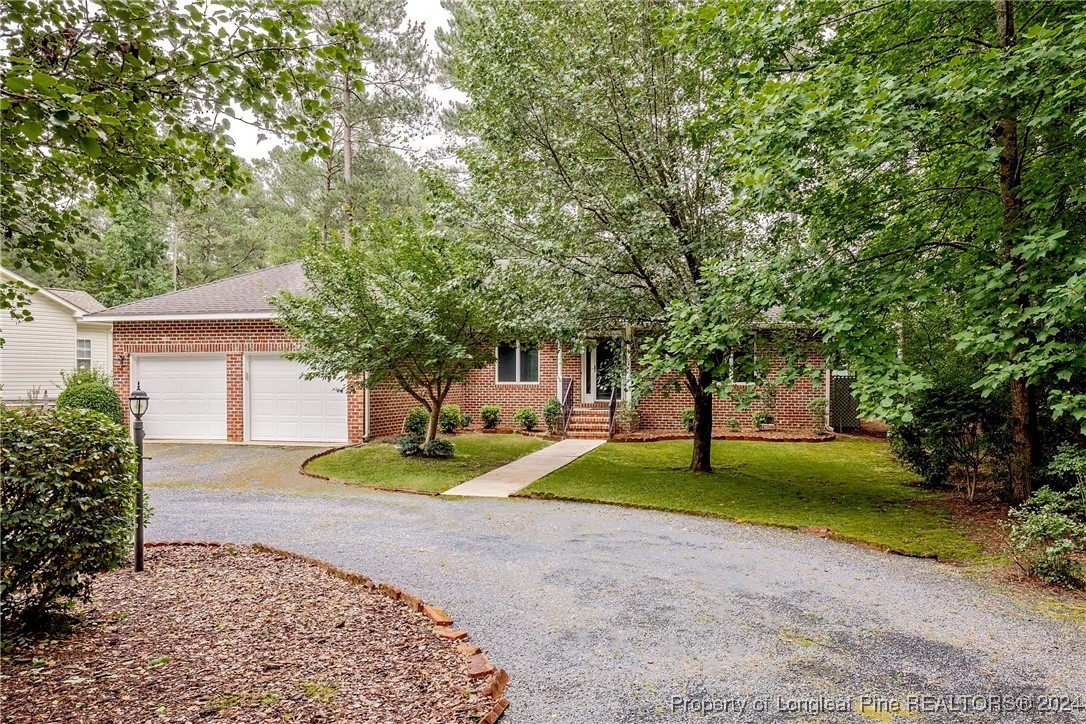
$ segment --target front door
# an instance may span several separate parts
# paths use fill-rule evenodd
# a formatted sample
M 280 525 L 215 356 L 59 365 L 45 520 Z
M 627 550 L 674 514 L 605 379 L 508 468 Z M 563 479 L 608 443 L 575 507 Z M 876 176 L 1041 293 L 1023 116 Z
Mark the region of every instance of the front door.
M 585 403 L 609 401 L 616 387 L 620 382 L 617 378 L 618 369 L 616 364 L 618 360 L 616 341 L 612 340 L 601 339 L 596 341 L 595 345 L 586 347 L 583 358 L 583 393 L 582 398 Z

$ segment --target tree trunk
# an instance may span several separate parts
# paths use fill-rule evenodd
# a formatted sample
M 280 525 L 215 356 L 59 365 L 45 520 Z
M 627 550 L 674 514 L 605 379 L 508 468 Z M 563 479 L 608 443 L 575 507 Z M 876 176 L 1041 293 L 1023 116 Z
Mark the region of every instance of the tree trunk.
M 430 412 L 430 416 L 424 441 L 424 443 L 429 442 L 437 437 L 438 428 L 440 413 L 440 403 L 434 405 Z
M 350 190 L 353 173 L 352 165 L 353 161 L 353 130 L 350 118 L 351 92 L 350 85 L 350 74 L 344 73 L 342 118 L 344 139 L 343 175 L 344 179 L 344 245 L 350 245 L 350 228 L 353 216 L 351 204 Z
M 713 429 L 713 395 L 705 390 L 706 382 L 700 373 L 697 378 L 688 373 L 688 379 L 687 386 L 693 397 L 694 404 L 693 447 L 690 471 L 697 473 L 712 473 L 711 448 Z
M 437 438 L 440 417 L 440 413 L 443 402 L 448 392 L 451 387 L 451 383 L 444 384 L 440 381 L 436 383 L 436 393 L 432 387 L 430 397 L 431 399 L 430 414 L 424 443 L 428 442 Z
M 1040 447 L 1037 440 L 1038 434 L 1036 408 L 1036 398 L 1034 388 L 1021 379 L 1015 379 L 1010 382 L 1011 415 L 1012 459 L 1011 471 L 1012 497 L 1015 502 L 1025 501 L 1032 494 L 1033 473 L 1034 468 L 1039 462 Z
M 1002 208 L 1003 258 L 1015 270 L 1016 280 L 1022 261 L 1013 254 L 1017 228 L 1023 212 L 1023 204 L 1020 193 L 1023 156 L 1023 150 L 1019 145 L 1017 130 L 1017 110 L 1011 97 L 1004 97 L 1002 115 L 995 127 L 994 134 L 1000 145 L 998 164 Z M 1032 476 L 1039 452 L 1035 394 L 1025 378 L 1017 378 L 1010 381 L 1012 443 L 1011 486 L 1014 500 L 1019 502 L 1028 498 L 1032 491 Z M 1017 41 L 1014 23 L 1014 6 L 1012 0 L 996 0 L 996 29 L 998 44 L 1006 52 L 1015 46 Z M 1016 362 L 1025 351 L 1021 345 L 1016 345 L 1011 352 L 1011 363 Z M 1023 309 L 1031 304 L 1028 295 L 1019 294 L 1018 303 Z

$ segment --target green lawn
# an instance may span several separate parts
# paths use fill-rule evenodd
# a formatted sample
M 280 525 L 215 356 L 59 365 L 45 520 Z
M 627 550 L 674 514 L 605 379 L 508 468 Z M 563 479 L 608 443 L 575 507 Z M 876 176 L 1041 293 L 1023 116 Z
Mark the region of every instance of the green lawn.
M 440 493 L 481 474 L 549 445 L 547 441 L 514 434 L 460 434 L 449 438 L 455 445 L 455 456 L 448 459 L 406 458 L 399 455 L 392 444 L 376 443 L 344 449 L 313 460 L 306 468 L 310 472 L 341 480 L 379 488 L 408 489 Z
M 636 505 L 723 517 L 743 521 L 790 527 L 828 527 L 836 536 L 912 554 L 966 561 L 984 560 L 980 546 L 963 535 L 936 494 L 913 486 L 917 478 L 896 464 L 882 441 L 844 440 L 821 443 L 714 441 L 712 459 L 715 471 L 712 475 L 695 475 L 687 471 L 692 442 L 682 440 L 651 443 L 609 443 L 529 486 L 519 494 Z

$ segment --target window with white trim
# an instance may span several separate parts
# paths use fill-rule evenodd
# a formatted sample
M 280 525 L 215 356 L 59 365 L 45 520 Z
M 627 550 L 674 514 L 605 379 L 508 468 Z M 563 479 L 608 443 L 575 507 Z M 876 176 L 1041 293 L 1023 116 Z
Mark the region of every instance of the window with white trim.
M 515 343 L 500 343 L 496 351 L 496 382 L 503 384 L 526 383 L 539 383 L 539 360 L 537 347 Z
M 92 362 L 92 348 L 90 339 L 76 339 L 76 369 L 90 369 Z

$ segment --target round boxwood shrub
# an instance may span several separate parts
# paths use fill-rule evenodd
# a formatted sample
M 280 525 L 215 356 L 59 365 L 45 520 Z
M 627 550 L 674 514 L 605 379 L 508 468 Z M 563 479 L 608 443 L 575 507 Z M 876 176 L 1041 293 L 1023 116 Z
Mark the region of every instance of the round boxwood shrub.
M 5 623 L 19 622 L 32 627 L 71 598 L 88 596 L 93 575 L 120 567 L 129 553 L 135 513 L 137 453 L 124 428 L 96 412 L 81 409 L 15 410 L 0 407 L 0 423 L 5 437 L 0 452 L 0 527 L 3 553 L 0 605 Z
M 480 408 L 480 418 L 485 429 L 495 429 L 499 423 L 501 414 L 501 407 L 496 405 L 485 405 Z
M 57 408 L 66 409 L 78 409 L 93 410 L 101 413 L 117 424 L 123 424 L 123 409 L 118 395 L 114 388 L 108 385 L 96 382 L 71 385 L 61 392 L 55 404 Z
M 531 407 L 524 407 L 517 410 L 513 418 L 514 424 L 521 427 L 525 430 L 530 432 L 535 430 L 539 422 L 536 412 Z
M 445 438 L 436 438 L 422 445 L 421 453 L 423 457 L 440 458 L 448 458 L 454 455 L 454 444 Z
M 462 416 L 460 407 L 454 404 L 442 406 L 439 415 L 439 427 L 441 431 L 447 434 L 453 434 L 461 426 Z
M 681 410 L 680 415 L 680 423 L 683 429 L 691 433 L 692 433 L 694 429 L 695 407 L 686 407 Z
M 405 419 L 403 426 L 403 430 L 405 434 L 412 434 L 421 436 L 425 436 L 429 420 L 429 412 L 423 408 L 417 407 L 410 411 Z
M 562 406 L 560 401 L 556 397 L 552 397 L 547 400 L 542 409 L 544 422 L 550 435 L 556 434 L 561 431 L 562 421 Z
M 398 453 L 402 456 L 409 457 L 421 453 L 424 436 L 413 432 L 409 432 L 396 440 L 395 446 Z

